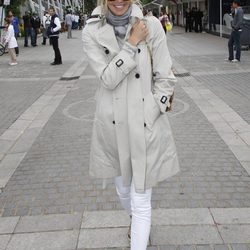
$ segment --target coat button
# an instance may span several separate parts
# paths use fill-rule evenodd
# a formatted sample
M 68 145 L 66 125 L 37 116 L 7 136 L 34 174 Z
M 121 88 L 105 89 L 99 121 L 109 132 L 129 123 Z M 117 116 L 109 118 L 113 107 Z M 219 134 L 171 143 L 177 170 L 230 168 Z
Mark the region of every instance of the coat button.
M 109 54 L 109 50 L 107 48 L 105 51 L 106 54 Z
M 144 123 L 144 127 L 146 127 L 146 123 Z
M 144 98 L 142 100 L 144 103 Z
M 138 48 L 138 53 L 142 52 L 140 51 L 142 50 Z
M 136 73 L 135 76 L 137 79 L 140 78 L 140 74 L 138 73 Z
M 113 121 L 113 124 L 115 124 L 115 121 Z

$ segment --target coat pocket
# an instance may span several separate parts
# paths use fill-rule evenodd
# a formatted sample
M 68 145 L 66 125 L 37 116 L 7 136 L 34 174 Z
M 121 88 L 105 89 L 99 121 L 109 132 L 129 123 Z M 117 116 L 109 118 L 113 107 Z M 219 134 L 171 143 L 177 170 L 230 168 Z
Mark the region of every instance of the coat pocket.
M 152 92 L 149 92 L 144 98 L 144 116 L 145 122 L 147 126 L 148 127 L 152 128 L 155 122 L 159 117 L 161 112 L 159 107 L 155 100 L 154 96 L 153 96 Z

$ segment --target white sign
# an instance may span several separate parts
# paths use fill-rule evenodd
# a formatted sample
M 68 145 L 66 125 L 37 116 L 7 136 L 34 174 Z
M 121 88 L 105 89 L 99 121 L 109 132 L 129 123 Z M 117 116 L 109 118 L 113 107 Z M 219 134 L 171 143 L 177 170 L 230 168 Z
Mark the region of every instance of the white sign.
M 4 5 L 10 5 L 10 0 L 4 0 Z

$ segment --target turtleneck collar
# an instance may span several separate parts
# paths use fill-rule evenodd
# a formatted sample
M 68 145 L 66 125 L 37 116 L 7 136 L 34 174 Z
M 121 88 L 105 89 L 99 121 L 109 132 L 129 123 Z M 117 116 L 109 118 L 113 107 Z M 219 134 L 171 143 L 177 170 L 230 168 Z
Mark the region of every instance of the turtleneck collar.
M 124 38 L 126 34 L 128 26 L 128 22 L 129 23 L 132 10 L 132 6 L 130 6 L 126 13 L 125 12 L 122 16 L 118 16 L 114 15 L 109 9 L 106 15 L 107 22 L 114 27 L 115 35 L 121 38 Z

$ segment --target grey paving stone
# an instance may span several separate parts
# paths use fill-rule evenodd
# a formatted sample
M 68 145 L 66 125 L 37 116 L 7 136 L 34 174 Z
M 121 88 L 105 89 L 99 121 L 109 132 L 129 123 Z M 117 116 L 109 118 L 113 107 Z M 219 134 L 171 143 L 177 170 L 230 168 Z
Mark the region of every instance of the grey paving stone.
M 127 234 L 128 228 L 107 228 L 105 229 L 82 229 L 80 232 L 78 247 L 79 249 L 84 248 L 98 248 L 117 247 L 128 247 L 129 243 L 127 238 Z
M 220 244 L 222 245 L 214 245 L 214 250 L 228 250 L 229 248 L 229 246 L 224 244 Z
M 0 163 L 0 188 L 5 187 L 5 186 L 12 175 L 15 171 L 18 166 L 23 159 L 25 155 L 24 153 L 19 153 L 15 154 L 10 154 L 6 156 L 5 157 Z
M 221 224 L 250 224 L 250 208 L 220 208 L 222 209 L 216 208 L 211 208 L 210 210 L 216 223 Z
M 10 151 L 11 153 L 15 153 L 28 152 L 35 140 L 41 131 L 41 128 L 30 128 L 26 130 L 25 131 L 20 137 L 17 142 L 14 146 Z
M 195 250 L 196 249 L 194 245 L 182 245 L 178 247 L 180 248 L 178 249 L 183 250 Z
M 11 237 L 11 235 L 0 235 L 0 250 L 5 250 L 9 241 Z
M 13 141 L 0 139 L 0 153 L 3 154 L 7 153 L 10 148 L 13 144 Z
M 248 224 L 246 225 L 219 225 L 218 228 L 221 235 L 225 243 L 246 243 L 246 244 L 250 243 L 250 225 Z
M 231 248 L 234 250 L 249 250 L 249 246 L 246 244 L 231 244 Z
M 9 234 L 13 233 L 16 226 L 19 220 L 19 217 L 15 217 L 1 218 L 0 216 L 0 234 Z
M 94 228 L 103 228 L 122 227 L 128 227 L 130 223 L 130 219 L 128 215 L 127 215 L 125 211 L 103 211 L 93 212 L 89 212 L 85 211 L 83 215 L 83 220 L 81 228 Z
M 56 214 L 58 215 L 53 214 L 55 215 L 34 216 L 27 216 L 21 217 L 19 222 L 15 230 L 15 233 L 25 233 L 40 232 L 53 231 L 66 230 L 79 229 L 81 224 L 82 214 Z
M 210 245 L 206 245 L 208 244 L 204 245 L 196 245 L 196 249 L 199 250 L 211 250 L 214 248 Z
M 204 224 L 213 225 L 214 223 L 210 213 L 208 209 L 202 209 L 196 208 L 198 209 L 159 209 L 153 210 L 152 217 L 152 224 L 155 225 L 187 225 Z
M 151 241 L 153 245 L 165 245 L 170 244 L 174 245 L 197 244 L 218 244 L 223 243 L 217 230 L 215 226 L 211 226 L 207 225 L 203 226 L 195 225 L 197 226 L 161 226 L 153 227 L 152 231 L 151 232 Z
M 33 233 L 17 234 L 13 235 L 9 244 L 6 250 L 32 250 L 40 250 L 44 249 L 49 250 L 68 250 L 75 249 L 77 244 L 78 231 L 76 231 L 70 230 L 72 231 L 53 232 Z

